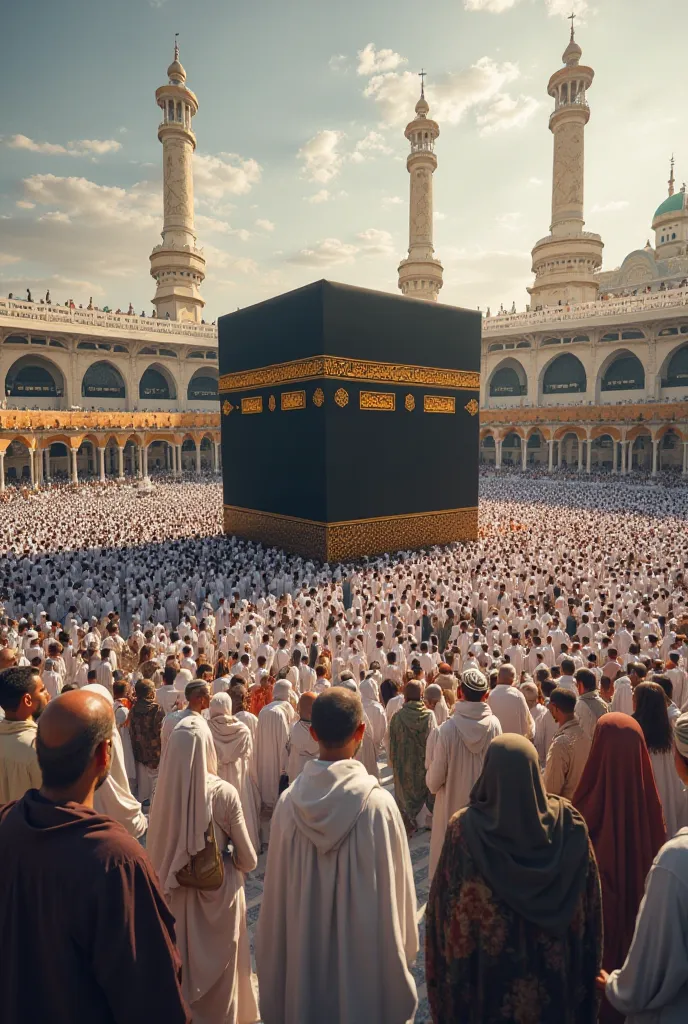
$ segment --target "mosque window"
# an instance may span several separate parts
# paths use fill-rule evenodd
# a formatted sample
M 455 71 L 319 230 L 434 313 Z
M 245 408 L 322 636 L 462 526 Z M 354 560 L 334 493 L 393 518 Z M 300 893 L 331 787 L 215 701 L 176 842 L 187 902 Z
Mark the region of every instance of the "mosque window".
M 174 120 L 174 102 L 171 98 L 168 102 L 168 120 Z
M 643 339 L 646 337 L 642 331 L 635 330 L 631 330 L 622 332 L 622 340 L 634 340 Z
M 675 240 L 676 238 L 676 234 L 674 231 L 671 236 L 672 240 Z
M 619 341 L 619 336 L 618 332 L 616 333 L 613 332 L 605 334 L 600 340 L 603 342 L 614 341 Z
M 662 244 L 665 240 L 665 236 L 663 235 L 662 235 L 660 240 Z
M 149 347 L 145 347 L 140 350 L 140 355 L 156 355 L 157 351 L 155 347 Z
M 545 345 L 556 345 L 561 343 L 561 339 L 557 338 L 549 338 L 544 340 L 542 344 Z
M 206 358 L 210 360 L 215 360 L 215 362 L 218 358 L 218 355 L 216 351 L 210 351 L 206 353 Z
M 18 336 L 11 336 L 6 339 L 5 340 L 4 344 L 9 345 L 29 345 L 28 339 Z
M 38 338 L 32 338 L 30 342 L 31 345 L 35 345 L 46 346 L 47 343 L 46 339 Z
M 159 370 L 149 367 L 144 373 L 141 378 L 139 386 L 139 396 L 142 399 L 153 400 L 169 400 L 175 397 L 172 393 L 168 381 Z
M 512 366 L 503 366 L 497 370 L 491 379 L 489 389 L 490 397 L 517 397 L 527 394 L 527 383 L 522 383 L 517 371 Z
M 204 359 L 204 354 L 202 351 L 194 350 L 188 354 L 188 358 L 199 359 Z
M 688 324 L 685 324 L 681 326 L 680 330 L 681 334 L 688 334 Z
M 684 387 L 688 386 L 688 345 L 683 345 L 671 358 L 668 365 L 666 378 L 662 382 L 662 387 Z
M 176 353 L 174 350 L 166 348 L 159 348 L 157 353 L 161 356 L 176 357 Z
M 512 343 L 505 343 L 504 348 L 507 349 L 514 349 L 515 347 L 515 343 L 511 342 Z
M 52 374 L 46 367 L 24 363 L 24 365 L 10 368 L 6 377 L 5 386 L 5 393 L 11 397 L 36 397 L 41 398 L 61 396 L 62 392 Z
M 488 351 L 490 352 L 499 351 L 503 350 L 504 347 L 502 343 L 495 343 L 490 345 Z
M 77 350 L 96 350 L 96 344 L 92 342 L 80 342 L 77 346 Z
M 587 390 L 587 380 L 585 370 L 579 359 L 572 354 L 568 353 L 556 357 L 546 369 L 543 378 L 543 394 L 552 394 L 583 393 Z
M 116 353 L 126 353 L 128 349 L 124 346 L 120 345 L 115 345 L 113 351 Z
M 84 375 L 82 382 L 82 397 L 92 398 L 97 397 L 118 399 L 125 398 L 125 386 L 123 378 L 117 369 L 105 362 L 99 362 L 90 366 Z
M 573 342 L 578 343 L 589 342 L 589 337 L 586 335 L 578 335 L 573 338 Z
M 677 335 L 679 332 L 677 327 L 671 327 L 662 329 L 658 332 L 658 336 L 661 337 L 673 335 Z
M 63 342 L 53 339 L 49 341 L 49 346 L 58 348 L 65 349 L 66 347 Z
M 488 435 L 481 441 L 481 446 L 485 448 L 495 448 L 495 441 L 493 435 Z
M 524 340 L 517 343 L 516 348 L 523 349 L 527 349 L 531 348 L 531 343 L 528 341 Z
M 218 398 L 218 381 L 214 378 L 200 375 L 193 377 L 188 386 L 187 396 L 189 400 L 198 400 L 211 401 Z
M 638 357 L 630 354 L 620 356 L 612 361 L 604 374 L 601 385 L 601 391 L 636 390 L 645 389 L 645 372 L 642 364 Z

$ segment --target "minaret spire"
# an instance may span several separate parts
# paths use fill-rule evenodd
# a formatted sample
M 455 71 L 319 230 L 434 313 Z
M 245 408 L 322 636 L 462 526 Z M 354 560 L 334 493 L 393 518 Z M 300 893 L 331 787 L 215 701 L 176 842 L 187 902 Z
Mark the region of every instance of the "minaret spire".
M 156 101 L 162 113 L 158 129 L 158 137 L 163 147 L 163 178 L 164 218 L 161 244 L 155 247 L 151 255 L 151 275 L 158 285 L 153 301 L 158 317 L 199 322 L 204 304 L 199 289 L 205 277 L 205 260 L 201 250 L 197 248 L 194 222 L 192 165 L 196 142 L 191 122 L 198 109 L 198 100 L 186 84 L 186 72 L 179 60 L 178 33 L 175 33 L 174 59 L 167 70 L 168 82 L 156 90 Z
M 599 288 L 595 273 L 601 265 L 603 244 L 600 236 L 584 230 L 584 130 L 590 116 L 587 93 L 594 79 L 594 69 L 581 64 L 582 50 L 575 38 L 575 12 L 570 15 L 571 25 L 570 39 L 562 56 L 563 66 L 551 76 L 547 91 L 556 103 L 549 122 L 554 144 L 550 234 L 538 242 L 532 252 L 535 281 L 530 290 L 531 303 L 534 307 L 596 300 Z
M 404 295 L 436 301 L 443 282 L 443 267 L 434 255 L 433 238 L 433 218 L 432 177 L 437 165 L 437 158 L 434 152 L 434 144 L 440 133 L 439 127 L 436 122 L 428 118 L 429 106 L 424 93 L 424 78 L 427 73 L 423 70 L 418 74 L 421 79 L 421 94 L 415 108 L 415 119 L 408 124 L 404 133 L 412 148 L 407 158 L 407 168 L 410 177 L 409 256 L 401 262 L 398 269 L 399 277 L 398 286 Z
M 674 195 L 675 189 L 674 164 L 675 165 L 674 155 L 672 153 L 670 164 L 670 177 L 668 183 L 668 196 L 670 197 Z

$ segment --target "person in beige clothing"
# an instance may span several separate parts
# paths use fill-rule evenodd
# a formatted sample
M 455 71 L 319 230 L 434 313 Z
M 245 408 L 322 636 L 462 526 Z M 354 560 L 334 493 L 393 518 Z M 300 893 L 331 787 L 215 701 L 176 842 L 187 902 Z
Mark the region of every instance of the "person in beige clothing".
M 0 724 L 0 805 L 21 798 L 29 789 L 42 787 L 42 778 L 35 749 L 37 729 L 36 720 L 50 698 L 39 673 L 33 667 L 18 667 L 14 666 L 0 672 L 0 706 L 4 710 L 5 718 Z
M 562 796 L 571 800 L 576 789 L 589 755 L 591 747 L 591 740 L 581 727 L 575 715 L 577 697 L 567 689 L 556 687 L 550 696 L 549 711 L 559 727 L 549 747 L 544 773 L 544 785 L 547 793 Z

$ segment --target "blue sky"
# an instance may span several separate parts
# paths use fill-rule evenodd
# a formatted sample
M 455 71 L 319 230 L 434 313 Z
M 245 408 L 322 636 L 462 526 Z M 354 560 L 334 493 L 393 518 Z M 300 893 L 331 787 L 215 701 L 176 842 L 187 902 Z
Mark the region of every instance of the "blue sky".
M 198 143 L 195 180 L 198 241 L 207 257 L 206 319 L 321 277 L 395 291 L 397 264 L 407 251 L 408 183 L 404 127 L 413 114 L 421 65 L 427 69 L 426 94 L 441 131 L 435 180 L 435 249 L 445 268 L 442 301 L 469 306 L 525 305 L 532 244 L 548 232 L 552 149 L 546 86 L 567 42 L 570 0 L 435 0 L 431 5 L 402 0 L 295 1 L 129 0 L 22 1 L 3 13 L 3 80 L 12 83 L 12 102 L 4 107 L 0 143 L 0 291 L 39 295 L 49 286 L 54 299 L 150 309 L 154 289 L 147 260 L 161 227 L 161 159 L 154 91 L 165 82 L 176 30 L 180 32 L 181 58 L 201 108 L 194 121 Z M 653 211 L 666 194 L 669 156 L 676 153 L 678 183 L 688 176 L 685 103 L 688 72 L 678 43 L 688 28 L 688 7 L 683 0 L 654 0 L 651 19 L 646 0 L 572 0 L 580 15 L 577 38 L 597 76 L 588 96 L 593 113 L 586 131 L 586 227 L 603 235 L 606 270 L 648 239 Z

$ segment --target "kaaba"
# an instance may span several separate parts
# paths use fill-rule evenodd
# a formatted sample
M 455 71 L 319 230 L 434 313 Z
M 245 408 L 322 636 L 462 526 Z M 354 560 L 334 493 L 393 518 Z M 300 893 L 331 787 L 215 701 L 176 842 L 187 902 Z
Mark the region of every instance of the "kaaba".
M 330 563 L 393 551 L 421 548 L 477 538 L 478 496 L 479 383 L 481 315 L 477 312 L 322 280 L 219 318 L 219 385 L 222 428 L 224 532 Z

